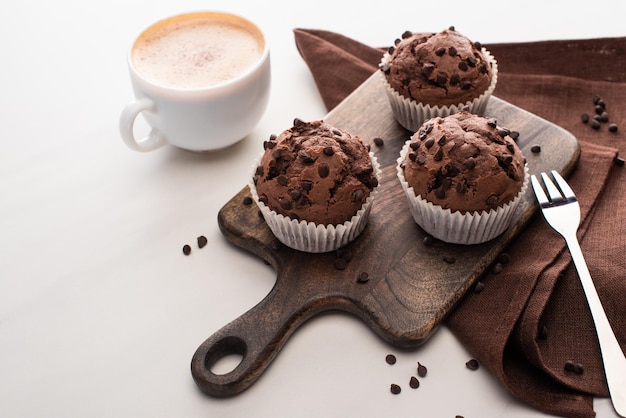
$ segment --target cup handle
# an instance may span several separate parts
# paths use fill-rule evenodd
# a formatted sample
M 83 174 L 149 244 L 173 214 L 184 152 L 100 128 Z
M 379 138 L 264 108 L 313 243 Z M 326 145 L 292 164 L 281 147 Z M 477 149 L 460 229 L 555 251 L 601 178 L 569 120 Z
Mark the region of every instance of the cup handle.
M 139 140 L 135 136 L 133 130 L 134 124 L 137 117 L 142 111 L 154 110 L 154 105 L 153 101 L 147 98 L 141 98 L 126 105 L 122 111 L 119 123 L 119 128 L 122 138 L 128 147 L 136 151 L 145 152 L 154 150 L 166 144 L 165 139 L 159 131 L 153 128 L 147 136 Z

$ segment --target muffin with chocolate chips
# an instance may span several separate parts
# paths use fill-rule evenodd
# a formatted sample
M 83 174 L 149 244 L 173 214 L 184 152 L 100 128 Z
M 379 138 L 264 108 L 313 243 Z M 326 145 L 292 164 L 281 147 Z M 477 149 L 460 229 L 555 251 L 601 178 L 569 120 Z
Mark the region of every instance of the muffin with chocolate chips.
M 462 108 L 467 108 L 471 113 L 482 115 L 497 82 L 497 62 L 480 43 L 474 42 L 451 27 L 438 33 L 419 33 L 405 32 L 383 56 L 379 66 L 382 79 L 395 117 L 402 126 L 414 133 L 425 120 L 437 116 L 445 116 L 455 113 Z
M 443 241 L 460 244 L 476 244 L 495 238 L 508 228 L 521 197 L 527 187 L 527 171 L 524 157 L 507 129 L 498 125 L 496 120 L 472 114 L 466 111 L 460 111 L 456 114 L 445 117 L 437 117 L 427 120 L 406 143 L 398 160 L 397 173 L 408 200 L 410 209 L 414 219 L 426 232 Z
M 360 234 L 366 225 L 374 196 L 378 183 L 379 167 L 374 157 L 359 137 L 344 130 L 333 127 L 321 120 L 306 122 L 296 119 L 293 126 L 264 143 L 264 151 L 255 167 L 250 186 L 253 198 L 257 203 L 269 227 L 281 242 L 290 247 L 298 250 L 317 253 L 331 251 L 348 244 Z

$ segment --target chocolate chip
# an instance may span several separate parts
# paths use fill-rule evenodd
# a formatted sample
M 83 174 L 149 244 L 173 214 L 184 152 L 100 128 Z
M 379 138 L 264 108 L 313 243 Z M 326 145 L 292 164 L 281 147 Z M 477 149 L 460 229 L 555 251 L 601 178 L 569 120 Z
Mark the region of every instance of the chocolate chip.
M 490 206 L 496 205 L 499 199 L 497 195 L 493 194 L 491 195 L 490 195 L 486 201 L 486 203 L 489 207 Z
M 457 56 L 458 52 L 456 48 L 454 46 L 450 46 L 448 50 L 448 54 L 452 57 L 453 57 Z
M 445 134 L 441 136 L 437 142 L 437 144 L 441 146 L 445 144 L 447 139 L 445 135 Z
M 595 130 L 599 130 L 601 126 L 600 122 L 598 120 L 594 119 L 591 122 L 591 127 Z
M 503 265 L 500 263 L 495 263 L 492 268 L 491 271 L 491 273 L 495 275 L 500 274 L 503 270 Z
M 450 85 L 453 86 L 457 85 L 458 84 L 460 80 L 460 76 L 456 73 L 452 73 L 454 74 L 450 77 Z
M 299 153 L 298 152 L 300 158 L 302 158 L 305 164 L 312 164 L 316 161 L 315 160 L 308 151 L 304 150 L 300 150 Z
M 339 270 L 345 270 L 347 267 L 348 262 L 345 259 L 341 258 L 337 258 L 334 263 L 334 267 Z
M 208 241 L 206 237 L 202 235 L 197 237 L 197 244 L 200 249 L 204 248 L 207 245 Z
M 404 31 L 401 36 L 402 38 L 403 39 L 404 39 L 408 38 L 412 36 L 412 32 L 407 30 L 408 31 Z
M 510 261 L 510 255 L 507 253 L 501 253 L 498 257 L 498 262 L 502 264 L 508 264 Z
M 475 57 L 471 56 L 467 58 L 467 62 L 470 67 L 475 67 L 477 63 L 477 61 Z
M 291 189 L 288 193 L 290 197 L 292 200 L 297 202 L 302 197 L 302 193 L 300 190 L 296 189 Z
M 447 50 L 443 47 L 439 47 L 435 52 L 436 55 L 440 57 L 444 55 L 446 51 Z
M 333 129 L 332 132 L 334 135 L 341 137 L 343 136 L 342 132 L 336 129 Z
M 419 165 L 424 165 L 426 161 L 426 157 L 423 155 L 419 155 L 415 160 L 415 162 Z
M 460 63 L 459 61 L 458 68 L 462 71 L 467 71 L 469 69 L 469 65 L 465 61 L 461 61 Z
M 325 178 L 326 177 L 330 174 L 330 170 L 328 165 L 325 163 L 321 163 L 318 168 L 318 173 L 321 178 Z
M 422 67 L 422 71 L 424 74 L 424 75 L 428 76 L 433 72 L 435 68 L 434 64 L 430 63 L 425 63 Z
M 576 374 L 581 375 L 584 373 L 584 368 L 581 363 L 576 363 L 572 361 L 568 360 L 565 364 L 564 367 L 565 371 L 572 372 Z
M 418 141 L 414 141 L 410 143 L 409 147 L 414 151 L 418 150 L 420 146 L 421 143 Z
M 453 264 L 456 262 L 456 258 L 452 255 L 447 254 L 442 257 L 444 262 L 448 263 L 449 264 Z
M 283 210 L 290 210 L 292 207 L 292 202 L 289 200 L 285 198 L 280 198 L 279 200 L 279 204 Z
M 374 144 L 379 147 L 384 145 L 384 140 L 382 139 L 383 138 L 377 137 L 373 139 Z
M 475 292 L 473 293 L 479 293 L 483 291 L 485 286 L 483 282 L 479 281 L 475 284 L 473 291 Z
M 427 375 L 427 368 L 419 362 L 418 363 L 417 372 L 418 376 L 423 378 L 424 377 Z
M 494 118 L 489 118 L 487 121 L 487 125 L 494 129 L 497 128 L 497 120 Z
M 542 340 L 547 340 L 548 336 L 548 330 L 546 326 L 545 325 L 541 325 L 539 328 L 538 333 L 538 338 Z
M 517 141 L 520 135 L 518 131 L 510 131 L 509 136 L 515 141 Z
M 433 157 L 434 161 L 441 161 L 443 157 L 444 153 L 443 152 L 443 148 L 441 147 L 439 147 L 437 151 L 435 153 Z
M 363 284 L 368 282 L 369 280 L 369 274 L 366 272 L 361 272 L 357 277 L 357 283 Z
M 604 123 L 609 121 L 609 117 L 608 113 L 604 111 L 599 115 L 599 119 L 597 119 L 601 122 L 605 122 Z
M 625 160 L 622 158 L 618 156 L 616 156 L 614 160 L 614 164 L 617 166 L 624 166 Z
M 473 44 L 474 48 L 478 50 L 481 50 L 482 49 L 482 45 L 481 42 L 475 41 Z
M 395 364 L 397 360 L 395 355 L 391 354 L 388 354 L 385 358 L 386 363 L 390 365 L 391 365 Z
M 467 80 L 463 80 L 461 83 L 461 89 L 463 90 L 467 90 L 471 89 L 472 85 L 471 81 Z
M 435 240 L 431 235 L 425 235 L 422 240 L 423 245 L 427 246 L 428 247 L 434 244 Z
M 477 360 L 475 359 L 469 359 L 465 364 L 467 368 L 471 370 L 475 370 L 479 369 L 479 364 Z
M 361 202 L 365 194 L 365 192 L 361 189 L 357 189 L 353 191 L 352 196 L 352 201 L 355 202 Z
M 309 180 L 302 180 L 300 184 L 303 191 L 308 192 L 312 190 L 313 186 L 313 182 Z
M 409 386 L 414 389 L 415 389 L 419 388 L 420 384 L 419 380 L 414 376 L 411 376 L 409 383 Z
M 182 249 L 184 255 L 189 255 L 191 252 L 191 247 L 189 245 L 185 244 Z
M 337 257 L 342 259 L 348 262 L 352 259 L 353 254 L 351 253 L 353 252 L 348 249 L 344 248 L 339 248 L 336 253 Z
M 413 153 L 409 153 L 408 156 L 409 160 L 414 161 L 416 161 L 417 157 L 417 154 Z
M 294 127 L 304 125 L 306 122 L 298 118 L 295 118 L 293 122 L 293 125 Z
M 478 67 L 480 73 L 483 74 L 487 74 L 488 72 L 488 68 L 486 63 L 482 62 L 481 62 Z
M 330 156 L 334 155 L 334 150 L 332 146 L 326 146 L 328 147 L 324 147 L 323 152 L 326 156 Z
M 401 388 L 399 385 L 395 384 L 391 384 L 390 386 L 390 390 L 392 394 L 396 394 L 394 395 L 400 394 L 401 390 Z
M 283 175 L 279 175 L 276 179 L 279 185 L 283 186 L 287 186 L 289 182 L 288 178 L 287 177 Z
M 539 145 L 535 145 L 531 147 L 531 152 L 536 154 L 541 152 L 541 147 Z
M 435 142 L 434 138 L 428 138 L 424 143 L 425 147 L 428 149 L 430 149 L 435 143 Z
M 476 164 L 474 159 L 473 158 L 469 158 L 465 163 L 464 165 L 466 169 L 470 170 L 475 168 Z
M 243 199 L 243 204 L 247 206 L 252 204 L 253 202 L 253 201 L 252 197 L 248 196 L 245 196 Z
M 618 130 L 618 125 L 613 123 L 614 124 L 610 124 L 608 130 L 613 133 L 617 132 Z
M 447 81 L 447 77 L 445 74 L 441 73 L 439 73 L 436 78 L 436 84 L 440 86 L 444 86 L 445 85 Z

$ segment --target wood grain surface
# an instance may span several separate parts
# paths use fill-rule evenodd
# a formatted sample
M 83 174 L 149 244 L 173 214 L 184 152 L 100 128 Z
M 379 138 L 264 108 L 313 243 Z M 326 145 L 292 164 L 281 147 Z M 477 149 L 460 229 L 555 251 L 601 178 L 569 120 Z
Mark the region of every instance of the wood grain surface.
M 212 397 L 234 396 L 252 385 L 268 366 L 295 330 L 306 320 L 319 313 L 331 310 L 341 310 L 358 316 L 381 338 L 396 347 L 411 348 L 424 343 L 464 295 L 536 213 L 537 207 L 530 186 L 523 198 L 511 227 L 502 236 L 483 244 L 467 246 L 447 244 L 437 241 L 432 245 L 423 245 L 424 232 L 413 221 L 395 171 L 399 151 L 410 134 L 395 122 L 379 80 L 373 75 L 323 119 L 329 123 L 358 135 L 371 146 L 383 170 L 380 191 L 374 204 L 368 226 L 357 240 L 347 246 L 351 258 L 344 270 L 335 268 L 338 253 L 310 254 L 290 249 L 279 242 L 268 228 L 255 205 L 243 205 L 244 198 L 250 195 L 247 186 L 223 206 L 218 216 L 219 227 L 228 241 L 271 263 L 277 274 L 276 283 L 268 295 L 253 308 L 218 331 L 201 344 L 192 358 L 191 371 L 197 386 Z M 486 116 L 495 117 L 500 125 L 520 132 L 518 143 L 526 158 L 531 174 L 554 169 L 567 176 L 573 169 L 581 152 L 576 138 L 561 128 L 493 96 L 486 109 Z M 210 369 L 220 358 L 232 354 L 242 355 L 242 361 L 227 374 L 215 374 Z M 357 277 L 365 271 L 370 279 L 365 283 L 357 283 Z M 377 137 L 384 139 L 384 145 L 376 146 L 372 140 Z M 540 154 L 529 151 L 535 144 L 541 147 Z M 444 261 L 445 257 L 454 257 L 454 263 Z

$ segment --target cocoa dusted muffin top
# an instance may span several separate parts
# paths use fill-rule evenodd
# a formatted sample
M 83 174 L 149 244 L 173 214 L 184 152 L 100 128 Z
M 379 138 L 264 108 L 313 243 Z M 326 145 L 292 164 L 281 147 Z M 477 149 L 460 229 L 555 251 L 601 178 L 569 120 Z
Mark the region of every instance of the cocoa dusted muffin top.
M 384 73 L 388 82 L 393 89 L 405 98 L 433 106 L 446 106 L 464 104 L 478 97 L 490 87 L 492 74 L 492 65 L 483 52 L 480 43 L 471 41 L 452 27 L 437 33 L 420 33 L 404 32 L 401 39 L 397 39 L 395 44 L 383 58 L 380 68 Z
M 320 120 L 306 123 L 296 118 L 293 127 L 264 143 L 265 151 L 256 170 L 254 181 L 259 199 L 272 210 L 291 218 L 325 225 L 332 224 L 340 224 L 351 219 L 361 207 L 371 192 L 378 184 L 368 149 L 359 137 L 344 130 L 333 127 Z
M 461 111 L 445 118 L 439 117 L 427 120 L 411 138 L 406 156 L 401 165 L 406 181 L 414 189 L 415 194 L 432 203 L 461 213 L 495 209 L 513 200 L 522 187 L 525 175 L 525 159 L 513 138 L 511 130 L 498 126 L 496 120 L 472 114 L 466 111 Z

